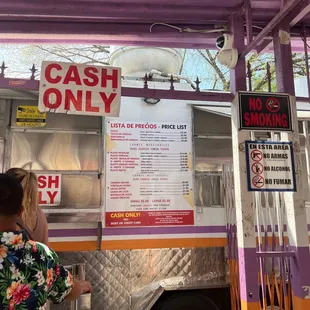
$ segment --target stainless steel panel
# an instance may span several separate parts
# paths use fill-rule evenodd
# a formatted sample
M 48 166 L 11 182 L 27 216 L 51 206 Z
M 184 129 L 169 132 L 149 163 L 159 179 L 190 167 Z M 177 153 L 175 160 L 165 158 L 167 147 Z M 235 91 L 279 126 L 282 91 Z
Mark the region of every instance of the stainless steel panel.
M 196 248 L 192 249 L 192 277 L 204 277 L 208 276 L 210 278 L 214 278 L 221 277 L 225 278 L 228 273 L 228 266 L 226 262 L 226 255 L 224 247 L 211 247 L 207 248 Z
M 309 189 L 310 187 L 310 183 L 308 186 L 308 174 L 306 162 L 306 154 L 301 154 L 301 164 L 303 168 L 302 171 L 302 186 L 301 193 L 306 201 L 310 201 L 310 193 Z
M 160 282 L 156 282 L 149 285 L 145 287 L 141 290 L 132 294 L 132 297 L 131 310 L 149 310 L 156 302 L 163 293 L 164 293 L 165 289 L 161 284 Z
M 231 135 L 231 119 L 227 117 L 220 116 L 215 114 L 202 111 L 195 109 L 193 109 L 194 115 L 194 122 L 195 134 L 217 134 L 215 135 L 224 134 Z
M 5 145 L 4 138 L 0 138 L 0 173 L 4 172 L 3 171 L 4 157 L 4 147 Z
M 74 208 L 99 207 L 101 203 L 100 200 L 100 180 L 98 179 L 98 175 L 91 176 L 87 175 L 62 175 L 61 198 L 61 202 L 59 207 L 64 207 L 68 208 L 74 206 Z
M 193 277 L 189 276 L 185 277 L 178 277 L 165 279 L 151 284 L 139 291 L 132 294 L 132 301 L 131 310 L 150 310 L 164 291 L 179 290 L 195 290 L 213 288 L 221 288 L 229 286 L 228 277 L 218 277 L 214 275 L 210 275 L 206 277 Z
M 173 249 L 159 249 L 123 251 L 119 250 L 112 251 L 92 252 L 74 252 L 58 253 L 63 264 L 67 265 L 79 263 L 86 263 L 86 279 L 93 284 L 92 301 L 92 309 L 125 310 L 133 309 L 134 310 L 149 309 L 144 307 L 152 305 L 165 289 L 190 289 L 222 286 L 227 285 L 227 270 L 225 262 L 225 252 L 224 248 L 200 248 L 196 249 L 188 248 L 177 248 Z M 58 306 L 52 306 L 52 308 L 57 310 L 68 309 L 69 304 L 65 304 Z
M 33 170 L 68 170 L 79 171 L 88 170 L 98 171 L 99 153 L 99 136 L 97 135 L 76 134 L 64 133 L 45 133 L 23 132 L 13 132 L 12 137 L 11 167 L 20 167 Z
M 5 121 L 2 119 L 0 119 L 0 137 L 5 137 Z
M 130 293 L 131 289 L 130 280 L 130 251 L 119 251 L 88 252 L 67 252 L 59 253 L 59 256 L 63 264 L 68 265 L 75 263 L 86 263 L 86 279 L 90 281 L 93 287 L 91 305 L 92 303 L 92 310 L 97 310 L 107 309 L 111 310 L 130 309 Z M 54 305 L 50 308 L 59 310 L 68 309 L 69 303 L 56 306 Z
M 71 304 L 71 310 L 90 310 L 92 309 L 91 304 L 91 294 L 84 294 L 80 296 L 75 303 L 73 307 Z
M 195 138 L 195 156 L 198 158 L 218 158 L 222 157 L 223 158 L 232 158 L 232 140 L 230 139 L 205 139 Z
M 61 214 L 63 216 L 78 217 L 92 216 L 96 214 L 87 214 L 90 213 L 100 213 L 100 209 L 101 201 L 100 197 L 101 193 L 100 186 L 100 180 L 98 179 L 98 175 L 62 175 L 61 194 L 61 199 L 60 204 L 57 208 L 53 207 L 42 207 L 43 210 L 49 210 L 46 212 L 50 218 L 54 218 L 57 214 Z
M 179 248 L 175 249 L 161 249 L 139 250 L 132 251 L 131 256 L 132 285 L 132 291 L 135 291 L 153 282 L 166 278 L 180 276 L 191 275 L 192 268 L 191 263 L 192 263 L 191 256 L 191 249 L 186 249 Z
M 8 118 L 9 113 L 7 113 L 9 109 L 9 103 L 5 100 L 0 100 L 0 137 L 4 138 L 6 133 L 6 126 L 8 122 L 9 118 L 9 116 Z
M 85 130 L 95 129 L 101 131 L 101 127 L 102 117 L 87 116 L 75 115 L 70 115 L 62 113 L 53 113 L 47 112 L 46 126 L 43 128 L 50 129 L 60 128 L 64 129 Z M 13 104 L 12 113 L 12 126 L 16 126 L 16 111 L 17 107 L 21 105 L 32 106 L 37 106 L 39 102 L 32 100 L 14 100 Z
M 5 100 L 0 100 L 0 119 L 4 120 L 2 119 L 4 119 L 5 112 L 8 106 L 8 102 Z
M 131 268 L 133 277 L 132 280 L 132 310 L 149 310 L 160 296 L 165 290 L 196 289 L 201 289 L 211 287 L 219 287 L 228 285 L 228 270 L 225 261 L 225 249 L 221 247 L 217 248 L 165 249 L 132 251 L 133 258 L 132 262 L 133 264 Z
M 221 206 L 223 205 L 222 192 L 222 188 L 221 175 L 214 175 L 205 173 L 199 174 L 197 173 L 195 176 L 195 192 L 194 190 L 195 196 L 195 206 L 200 207 L 204 207 Z
M 101 221 L 102 217 L 101 212 L 95 212 L 89 213 L 83 212 L 79 212 L 79 209 L 77 209 L 74 214 L 70 213 L 62 213 L 58 212 L 52 213 L 47 213 L 45 212 L 47 219 L 48 223 L 97 223 Z

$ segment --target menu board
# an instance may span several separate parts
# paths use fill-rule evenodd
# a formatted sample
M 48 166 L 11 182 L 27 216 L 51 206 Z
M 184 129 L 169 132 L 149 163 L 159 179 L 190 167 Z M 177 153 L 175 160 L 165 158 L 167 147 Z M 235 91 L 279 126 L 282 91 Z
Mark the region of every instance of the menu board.
M 194 225 L 194 200 L 193 195 L 192 152 L 191 125 L 186 123 L 164 123 L 130 122 L 108 121 L 106 128 L 106 201 L 105 223 L 107 227 L 157 226 Z

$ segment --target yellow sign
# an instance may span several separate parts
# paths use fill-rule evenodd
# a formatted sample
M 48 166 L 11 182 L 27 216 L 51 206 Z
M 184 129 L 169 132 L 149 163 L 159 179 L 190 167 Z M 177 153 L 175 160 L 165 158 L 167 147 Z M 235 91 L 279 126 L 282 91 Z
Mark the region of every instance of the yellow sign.
M 17 107 L 16 116 L 16 125 L 22 127 L 44 127 L 46 124 L 46 115 L 45 111 L 44 113 L 39 112 L 38 107 L 34 106 L 19 106 Z

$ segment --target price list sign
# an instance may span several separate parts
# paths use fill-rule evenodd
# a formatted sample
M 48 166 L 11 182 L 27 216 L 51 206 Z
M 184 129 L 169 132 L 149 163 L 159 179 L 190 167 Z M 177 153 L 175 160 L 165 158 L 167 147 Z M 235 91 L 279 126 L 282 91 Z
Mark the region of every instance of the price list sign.
M 107 152 L 106 161 L 106 205 L 105 222 L 107 227 L 155 226 L 194 225 L 194 214 L 193 209 L 194 205 L 192 175 L 192 154 L 191 125 L 182 123 L 150 123 L 107 121 L 106 148 Z

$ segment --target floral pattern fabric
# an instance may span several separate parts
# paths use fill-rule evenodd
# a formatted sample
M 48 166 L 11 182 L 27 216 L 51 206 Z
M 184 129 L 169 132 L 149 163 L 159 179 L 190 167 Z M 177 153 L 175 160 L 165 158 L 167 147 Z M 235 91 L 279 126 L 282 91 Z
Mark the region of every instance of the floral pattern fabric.
M 71 274 L 60 264 L 56 253 L 43 244 L 29 240 L 24 232 L 18 231 L 16 232 L 8 232 L 0 233 L 0 309 L 6 310 L 25 310 L 27 309 L 40 310 L 46 309 L 48 299 L 55 303 L 61 303 L 71 291 L 73 286 L 73 282 Z

